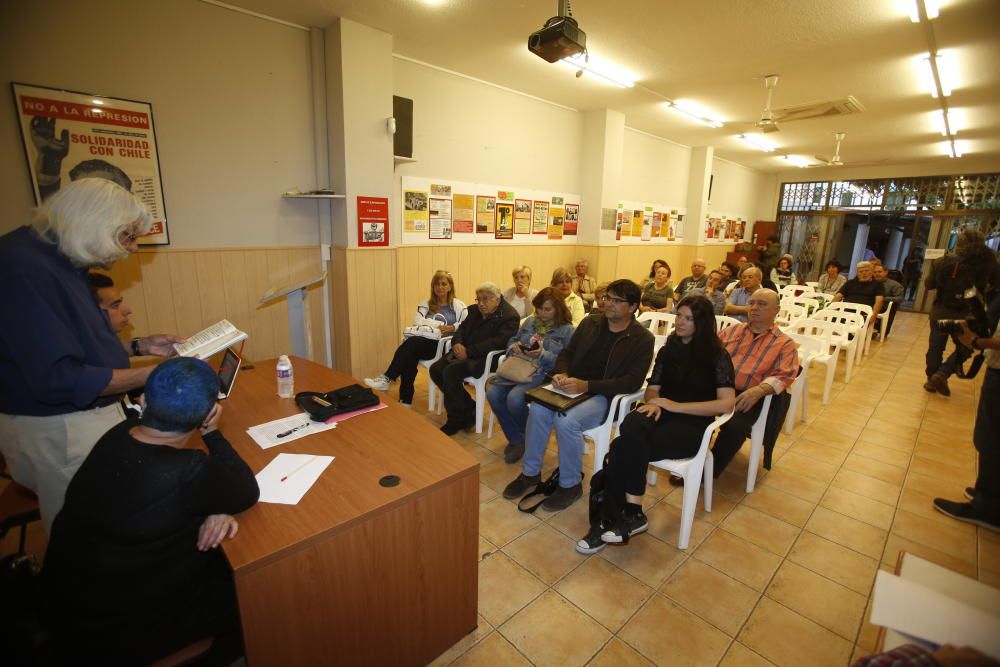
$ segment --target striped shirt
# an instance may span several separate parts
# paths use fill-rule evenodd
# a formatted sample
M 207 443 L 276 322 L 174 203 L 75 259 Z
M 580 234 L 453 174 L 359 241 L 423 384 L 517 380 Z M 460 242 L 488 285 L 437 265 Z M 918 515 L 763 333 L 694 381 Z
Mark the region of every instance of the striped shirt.
M 733 362 L 736 374 L 735 385 L 738 393 L 765 382 L 771 385 L 776 394 L 790 387 L 799 373 L 799 364 L 796 343 L 775 326 L 759 334 L 755 335 L 750 325 L 745 323 L 728 327 L 719 332 L 719 337 Z

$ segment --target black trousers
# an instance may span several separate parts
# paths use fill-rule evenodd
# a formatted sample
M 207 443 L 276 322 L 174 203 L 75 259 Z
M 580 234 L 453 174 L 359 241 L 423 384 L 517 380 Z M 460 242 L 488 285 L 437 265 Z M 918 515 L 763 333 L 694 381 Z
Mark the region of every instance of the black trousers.
M 432 381 L 441 389 L 448 422 L 464 425 L 469 423 L 475 414 L 475 402 L 465 390 L 463 380 L 466 376 L 473 376 L 481 374 L 482 360 L 460 360 L 453 358 L 450 354 L 443 357 L 433 364 L 429 370 Z
M 718 478 L 722 472 L 742 446 L 759 415 L 763 404 L 762 399 L 746 413 L 737 411 L 729 421 L 721 427 L 717 436 L 712 450 L 714 459 L 714 477 Z
M 987 368 L 982 388 L 974 430 L 973 441 L 979 456 L 979 473 L 976 481 L 973 505 L 982 509 L 1000 523 L 1000 369 Z
M 414 392 L 414 382 L 418 371 L 417 367 L 419 361 L 433 358 L 437 350 L 438 341 L 416 336 L 412 336 L 407 338 L 398 346 L 388 367 L 384 374 L 391 380 L 400 378 L 399 399 L 402 403 L 412 403 Z

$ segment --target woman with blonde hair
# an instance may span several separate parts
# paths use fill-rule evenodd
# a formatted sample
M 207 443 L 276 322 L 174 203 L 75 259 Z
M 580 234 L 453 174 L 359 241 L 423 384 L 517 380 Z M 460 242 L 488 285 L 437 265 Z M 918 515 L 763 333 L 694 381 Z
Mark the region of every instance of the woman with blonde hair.
M 587 314 L 584 306 L 583 299 L 572 290 L 572 277 L 566 269 L 560 267 L 554 270 L 550 284 L 557 294 L 562 296 L 571 315 L 572 323 L 574 327 L 578 325 Z
M 514 282 L 514 286 L 504 291 L 502 296 L 518 313 L 522 319 L 532 313 L 532 302 L 538 291 L 530 288 L 532 276 L 532 269 L 527 266 L 518 266 L 513 269 L 511 273 Z
M 408 407 L 412 404 L 418 361 L 431 359 L 435 356 L 439 339 L 453 334 L 467 314 L 467 306 L 456 297 L 453 279 L 449 271 L 437 270 L 431 280 L 429 298 L 418 305 L 413 317 L 412 327 L 426 331 L 427 335 L 408 335 L 397 348 L 385 373 L 373 378 L 365 378 L 364 382 L 371 388 L 381 391 L 387 391 L 391 383 L 398 377 L 400 381 L 399 402 Z

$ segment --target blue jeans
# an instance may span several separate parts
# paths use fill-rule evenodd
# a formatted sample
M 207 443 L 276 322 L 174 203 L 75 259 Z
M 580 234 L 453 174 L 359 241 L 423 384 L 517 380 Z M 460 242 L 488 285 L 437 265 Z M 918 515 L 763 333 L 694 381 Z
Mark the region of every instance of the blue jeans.
M 559 485 L 565 489 L 581 483 L 582 459 L 584 449 L 583 432 L 596 427 L 602 423 L 608 408 L 608 398 L 602 395 L 597 395 L 561 414 L 538 403 L 531 403 L 526 432 L 526 448 L 524 457 L 523 472 L 527 477 L 541 474 L 542 459 L 554 424 L 556 432 L 559 462 Z
M 487 390 L 487 398 L 498 421 L 509 443 L 515 444 L 525 441 L 525 431 L 529 415 L 528 405 L 525 400 L 525 392 L 541 383 L 545 377 L 541 377 L 537 381 L 533 380 L 527 383 L 511 384 L 491 382 Z

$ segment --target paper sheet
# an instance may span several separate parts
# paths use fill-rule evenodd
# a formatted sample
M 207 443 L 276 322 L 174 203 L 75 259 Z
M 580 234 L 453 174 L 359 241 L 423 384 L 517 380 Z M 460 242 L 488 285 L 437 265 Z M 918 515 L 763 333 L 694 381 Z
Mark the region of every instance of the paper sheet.
M 247 428 L 247 433 L 264 449 L 290 442 L 309 435 L 331 429 L 336 427 L 336 423 L 313 422 L 306 412 Z
M 389 407 L 383 402 L 381 402 L 376 405 L 349 412 L 336 415 L 326 421 L 327 424 L 335 424 L 352 418 L 364 414 L 380 410 Z
M 294 505 L 298 503 L 327 467 L 334 460 L 334 456 L 325 456 L 281 453 L 256 475 L 260 491 L 259 502 Z
M 556 388 L 553 384 L 549 384 L 542 388 L 553 392 L 554 393 L 571 398 L 574 398 L 578 396 L 582 395 L 583 392 L 572 393 Z

